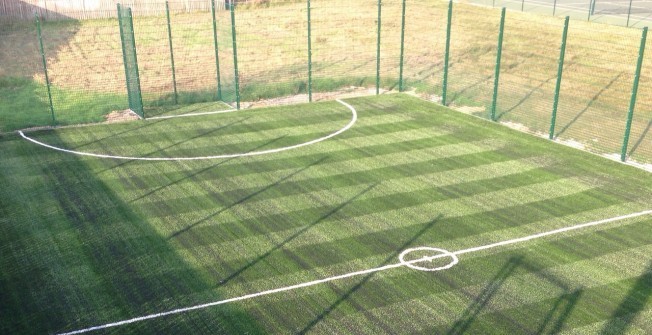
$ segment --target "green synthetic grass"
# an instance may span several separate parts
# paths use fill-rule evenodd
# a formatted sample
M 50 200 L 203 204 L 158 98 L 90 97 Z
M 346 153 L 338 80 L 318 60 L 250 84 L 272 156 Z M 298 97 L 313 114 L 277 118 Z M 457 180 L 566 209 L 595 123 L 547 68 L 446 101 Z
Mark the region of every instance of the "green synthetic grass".
M 80 157 L 37 146 L 13 134 L 0 136 L 0 302 L 0 333 L 55 333 L 79 329 L 395 263 L 400 252 L 410 247 L 431 246 L 453 251 L 649 209 L 652 202 L 652 178 L 650 173 L 524 134 L 405 95 L 349 99 L 360 115 L 354 127 L 332 139 L 307 147 L 266 156 L 186 162 L 144 162 Z M 449 270 L 430 273 L 401 268 L 118 327 L 107 333 L 357 333 L 526 334 L 563 332 L 576 334 L 652 332 L 652 217 L 645 216 L 495 249 L 461 255 L 459 264 Z M 78 151 L 150 157 L 183 157 L 265 150 L 308 141 L 336 131 L 349 122 L 352 113 L 336 101 L 203 116 L 40 131 L 27 133 L 40 141 Z

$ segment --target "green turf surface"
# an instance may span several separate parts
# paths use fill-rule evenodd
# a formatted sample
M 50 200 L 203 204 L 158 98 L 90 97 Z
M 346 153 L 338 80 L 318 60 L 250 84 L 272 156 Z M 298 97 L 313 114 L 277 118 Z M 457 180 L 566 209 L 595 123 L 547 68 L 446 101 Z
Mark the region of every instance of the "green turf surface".
M 58 152 L 25 141 L 15 133 L 0 136 L 0 333 L 57 333 L 84 328 L 396 263 L 400 252 L 410 247 L 429 246 L 455 251 L 560 228 L 646 210 L 652 207 L 652 174 L 526 134 L 405 95 L 348 99 L 360 116 L 354 127 L 332 139 L 302 148 L 263 156 L 197 161 L 152 162 L 90 158 Z M 116 327 L 95 333 L 310 333 L 541 334 L 652 333 L 652 216 L 647 215 L 519 244 L 461 255 L 459 264 L 442 272 L 421 272 L 403 267 L 286 292 Z M 351 111 L 335 101 L 201 116 L 30 132 L 29 136 L 49 144 L 84 152 L 147 157 L 189 157 L 266 150 L 301 143 L 333 133 L 351 121 Z

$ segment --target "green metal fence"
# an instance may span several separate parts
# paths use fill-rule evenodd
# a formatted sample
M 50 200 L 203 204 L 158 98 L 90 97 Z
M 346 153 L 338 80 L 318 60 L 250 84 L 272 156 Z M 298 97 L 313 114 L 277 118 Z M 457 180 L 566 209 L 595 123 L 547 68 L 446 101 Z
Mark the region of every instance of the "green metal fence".
M 117 6 L 120 31 L 121 44 L 123 53 L 123 63 L 125 70 L 125 78 L 127 90 L 128 101 L 130 110 L 144 118 L 138 63 L 132 13 L 131 8 L 123 7 L 119 4 Z
M 228 103 L 235 108 L 315 101 L 345 96 L 382 94 L 387 91 L 407 91 L 458 110 L 507 124 L 538 135 L 624 160 L 652 163 L 652 66 L 649 52 L 644 54 L 646 38 L 642 29 L 599 24 L 582 19 L 570 20 L 564 17 L 527 13 L 528 2 L 522 2 L 512 10 L 438 1 L 394 0 L 275 0 L 240 3 L 218 9 L 214 1 L 206 0 L 208 6 L 189 6 L 211 10 L 186 11 L 173 0 L 147 14 L 133 16 L 125 6 L 114 14 L 116 19 L 0 22 L 0 131 L 5 132 L 29 127 L 73 124 L 110 120 L 130 109 L 143 116 L 222 108 Z M 603 7 L 598 0 L 595 11 Z

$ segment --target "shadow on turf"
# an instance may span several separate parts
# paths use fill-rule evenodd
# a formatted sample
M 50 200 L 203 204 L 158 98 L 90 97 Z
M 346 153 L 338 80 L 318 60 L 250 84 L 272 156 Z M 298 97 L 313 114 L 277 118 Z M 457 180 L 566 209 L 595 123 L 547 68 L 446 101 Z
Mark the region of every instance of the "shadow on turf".
M 639 277 L 616 309 L 612 314 L 609 321 L 604 326 L 599 333 L 603 335 L 612 334 L 624 334 L 630 328 L 631 324 L 639 313 L 645 309 L 652 296 L 652 261 L 649 262 L 645 273 Z
M 175 185 L 186 180 L 194 178 L 196 176 L 206 172 L 226 163 L 239 158 L 240 157 L 231 157 L 233 158 L 224 159 L 218 163 L 214 164 L 178 179 L 167 184 L 153 189 L 150 191 L 130 201 L 132 203 L 145 198 L 168 187 L 174 186 Z M 251 149 L 251 150 L 247 152 L 252 152 L 285 138 L 285 135 L 271 140 Z
M 517 268 L 522 267 L 531 272 L 538 272 L 537 275 L 562 289 L 566 292 L 554 300 L 550 309 L 543 318 L 536 331 L 527 331 L 532 334 L 554 334 L 560 331 L 583 294 L 583 289 L 579 289 L 572 291 L 565 284 L 554 277 L 541 272 L 536 266 L 532 266 L 524 262 L 522 256 L 516 256 L 510 258 L 507 262 L 498 272 L 485 288 L 474 300 L 467 308 L 446 334 L 449 335 L 464 334 L 468 332 L 472 325 L 478 318 L 505 282 L 514 272 Z
M 198 225 L 205 222 L 230 209 L 237 205 L 241 204 L 249 200 L 257 195 L 262 193 L 276 186 L 286 180 L 312 167 L 319 164 L 328 158 L 324 157 L 298 170 L 293 172 L 286 176 L 279 179 L 275 182 L 238 200 L 230 205 L 219 210 L 201 219 L 178 231 L 171 235 L 168 239 L 173 239 L 197 226 Z
M 484 309 L 489 302 L 512 274 L 522 263 L 523 256 L 517 256 L 509 259 L 507 262 L 490 281 L 489 284 L 471 304 L 467 308 L 459 319 L 454 323 L 452 328 L 446 333 L 449 335 L 460 334 L 464 334 Z
M 553 306 L 544 318 L 540 326 L 537 330 L 535 334 L 555 334 L 559 333 L 579 300 L 583 293 L 582 289 L 575 290 L 576 291 L 562 295 L 554 302 Z M 558 317 L 556 319 L 553 324 L 553 318 L 558 311 L 559 311 Z M 551 327 L 547 326 L 551 325 Z
M 315 221 L 305 226 L 290 236 L 285 239 L 266 252 L 239 269 L 234 272 L 226 278 L 220 281 L 220 284 L 223 285 L 235 278 L 248 269 L 257 264 L 269 256 L 274 252 L 279 250 L 284 247 L 284 246 L 304 233 L 336 213 L 349 204 L 353 202 L 358 198 L 377 186 L 377 184 L 373 184 L 339 205 L 330 210 Z M 288 176 L 281 179 L 276 183 L 260 191 L 253 194 L 252 196 L 272 187 L 286 179 L 318 163 L 318 161 Z
M 38 316 L 27 323 L 12 325 L 12 333 L 38 332 L 43 333 L 61 332 L 149 312 L 177 307 L 192 302 L 198 292 L 205 292 L 210 289 L 208 282 L 171 247 L 164 237 L 159 235 L 144 218 L 135 212 L 115 194 L 111 186 L 99 180 L 83 161 L 69 159 L 62 163 L 43 165 L 44 182 L 57 203 L 57 210 L 44 216 L 43 226 L 60 226 L 72 235 L 65 246 L 67 259 L 55 252 L 42 255 L 56 271 L 70 271 L 70 282 L 78 281 L 74 277 L 78 264 L 88 268 L 97 282 L 70 285 L 73 289 L 54 286 L 48 273 L 49 268 L 31 268 L 24 288 L 14 294 L 22 299 L 0 305 L 0 315 L 12 313 L 19 319 L 20 313 L 30 313 Z M 180 319 L 121 326 L 118 332 L 127 333 L 157 333 L 168 332 L 173 328 L 175 333 L 258 333 L 262 331 L 255 320 L 237 307 L 222 308 L 209 318 L 197 314 Z M 70 292 L 83 297 L 71 303 Z M 34 293 L 37 287 L 43 296 Z M 68 266 L 60 269 L 56 266 Z
M 153 126 L 159 123 L 169 121 L 165 119 L 159 119 L 149 120 L 145 120 L 136 120 L 136 122 L 140 122 L 140 125 L 136 127 L 127 129 L 119 132 L 114 133 L 106 137 L 100 138 L 90 142 L 85 143 L 73 148 L 78 151 L 81 148 L 89 145 L 95 143 L 111 138 L 112 138 L 149 127 Z M 186 113 L 192 113 L 202 111 L 203 106 L 199 106 L 192 109 L 188 109 Z
M 363 278 L 354 286 L 342 294 L 334 303 L 327 307 L 301 330 L 297 334 L 306 334 L 316 325 L 327 316 L 336 308 L 350 297 L 374 276 L 375 273 L 370 273 Z M 398 247 L 380 264 L 377 266 L 383 266 L 395 261 L 401 252 L 411 246 L 415 241 L 429 230 L 442 219 L 443 215 L 440 214 L 428 223 L 411 238 Z M 366 311 L 366 309 L 361 307 L 357 309 L 364 313 L 367 318 L 380 326 L 384 329 L 392 329 L 390 325 L 384 325 L 386 323 Z
M 187 139 L 172 144 L 166 147 L 158 149 L 142 155 L 141 158 L 150 157 L 156 153 L 162 152 L 166 150 L 175 146 L 183 144 L 198 138 L 203 137 L 220 130 L 234 125 L 240 123 L 247 121 L 251 117 L 247 117 L 230 123 L 219 127 L 196 135 Z M 108 168 L 98 172 L 98 173 L 102 173 L 111 170 L 115 168 L 120 167 L 132 162 L 143 162 L 135 159 L 127 159 L 118 164 L 112 166 Z M 272 142 L 278 140 L 278 138 L 272 141 Z M 256 150 L 252 149 L 251 151 Z M 151 162 L 147 162 L 148 164 Z

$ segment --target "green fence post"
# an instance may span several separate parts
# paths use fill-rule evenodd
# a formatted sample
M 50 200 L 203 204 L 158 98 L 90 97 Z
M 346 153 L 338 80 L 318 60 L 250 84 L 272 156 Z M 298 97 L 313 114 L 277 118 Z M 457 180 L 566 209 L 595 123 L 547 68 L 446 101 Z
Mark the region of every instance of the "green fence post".
M 402 92 L 404 89 L 403 72 L 404 68 L 404 49 L 405 31 L 406 9 L 406 0 L 402 0 L 402 12 L 401 35 L 400 55 L 399 72 L 399 92 Z
M 233 2 L 230 6 L 230 10 L 232 27 L 232 38 L 233 46 L 234 68 L 235 79 L 236 107 L 239 111 L 240 108 L 240 103 L 239 80 L 239 75 L 237 57 L 237 52 L 236 31 L 235 10 Z
M 553 5 L 553 11 L 552 16 L 555 16 L 556 10 L 556 8 L 557 0 L 554 0 Z
M 143 106 L 141 86 L 140 83 L 139 68 L 137 60 L 137 53 L 135 45 L 135 33 L 133 27 L 133 20 L 132 9 L 128 7 L 128 18 L 130 22 L 131 30 L 131 37 L 134 44 L 134 48 L 133 53 L 135 70 L 136 74 L 136 81 L 138 92 L 139 106 L 142 118 L 145 119 L 145 116 Z
M 452 19 L 453 7 L 453 2 L 454 1 L 450 0 L 448 7 L 448 13 L 447 24 L 445 48 L 444 63 L 444 70 L 442 88 L 442 97 L 441 99 L 442 105 L 446 106 L 447 88 L 448 81 L 449 63 L 450 44 L 451 32 Z
M 172 74 L 173 85 L 174 95 L 174 100 L 175 104 L 178 104 L 178 97 L 176 81 L 175 69 L 173 49 L 172 38 L 170 18 L 169 7 L 168 1 L 166 0 L 165 5 L 167 22 L 168 34 L 170 54 Z
M 632 0 L 630 0 L 628 9 L 627 20 L 626 26 L 629 27 L 630 16 L 631 14 Z
M 636 70 L 633 85 L 629 108 L 628 113 L 626 126 L 621 154 L 621 160 L 623 163 L 626 159 L 628 143 L 630 134 L 637 94 L 638 87 L 644 54 L 647 34 L 648 27 L 644 27 L 643 29 L 639 51 Z
M 36 22 L 37 28 L 37 33 L 39 42 L 39 46 L 42 60 L 47 91 L 48 96 L 50 113 L 51 113 L 52 125 L 56 125 L 56 120 L 54 111 L 50 84 L 47 67 L 47 63 L 43 44 L 42 39 L 41 26 L 39 18 L 37 13 L 35 13 Z
M 491 113 L 491 120 L 496 122 L 496 109 L 498 94 L 499 79 L 501 58 L 502 51 L 502 47 L 506 9 L 507 8 L 503 7 L 501 13 L 501 18 L 499 31 L 497 51 L 497 55 L 495 68 L 494 87 L 492 102 Z
M 125 81 L 127 90 L 129 107 L 131 107 L 132 95 L 131 86 L 129 78 L 128 64 L 127 61 L 126 46 L 124 38 L 123 19 L 122 14 L 121 5 L 119 2 L 117 5 L 118 17 L 119 29 L 121 41 L 121 45 L 123 53 L 123 62 L 125 69 Z
M 381 12 L 382 4 L 382 0 L 378 0 L 378 6 L 377 4 L 378 9 L 377 26 L 377 55 L 376 60 L 377 64 L 376 69 L 376 95 L 380 94 L 379 93 L 380 83 L 380 62 L 381 40 L 381 21 L 382 17 Z
M 522 0 L 522 6 L 521 10 L 523 13 L 524 9 L 524 4 L 525 0 Z
M 590 1 L 589 4 L 588 12 L 587 17 L 587 22 L 590 21 L 591 14 L 591 10 L 593 5 L 593 0 L 588 0 Z
M 554 139 L 554 135 L 558 106 L 560 90 L 561 85 L 565 54 L 567 35 L 569 24 L 569 16 L 566 16 L 563 30 L 562 39 L 560 50 L 560 54 L 558 62 L 558 70 L 553 103 L 553 107 L 549 135 L 550 140 Z
M 598 0 L 592 0 L 591 11 L 591 15 L 594 15 L 595 13 L 595 9 L 596 1 Z
M 312 59 L 311 36 L 311 7 L 310 0 L 307 0 L 307 18 L 308 40 L 308 92 L 309 102 L 312 102 Z
M 215 0 L 211 0 L 212 17 L 213 33 L 214 44 L 215 54 L 216 69 L 217 85 L 217 100 L 222 100 L 220 73 L 219 54 L 217 30 L 215 2 Z

